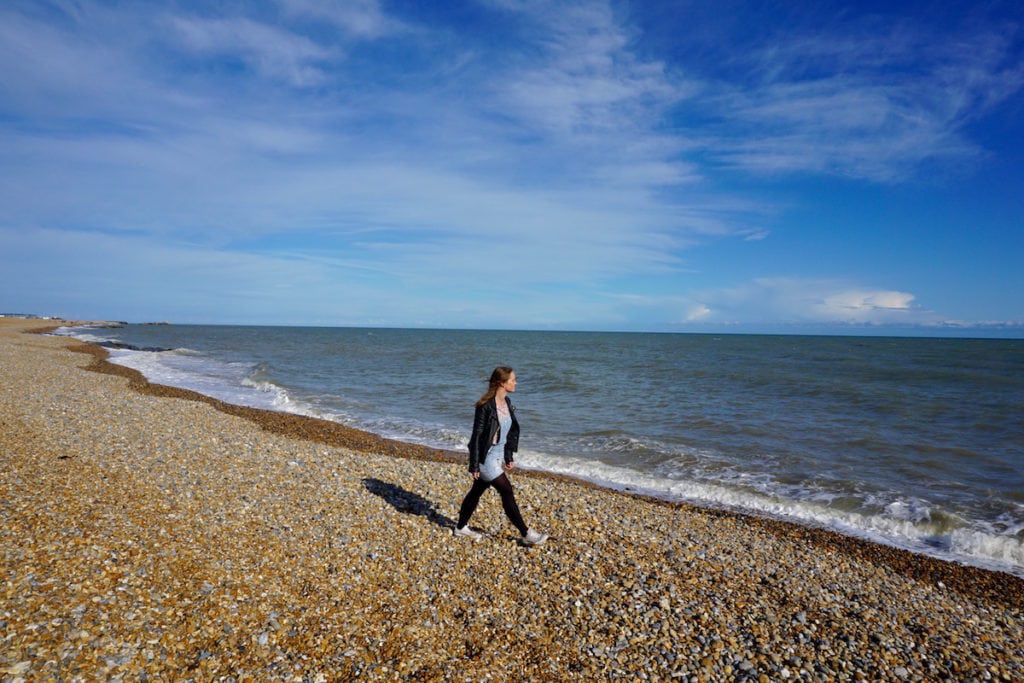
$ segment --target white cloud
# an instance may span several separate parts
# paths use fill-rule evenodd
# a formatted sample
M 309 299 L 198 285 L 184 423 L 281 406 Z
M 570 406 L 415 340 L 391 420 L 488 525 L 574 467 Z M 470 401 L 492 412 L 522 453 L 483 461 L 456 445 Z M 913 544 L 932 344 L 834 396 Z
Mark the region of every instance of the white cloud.
M 924 29 L 897 27 L 887 33 L 792 37 L 773 43 L 770 48 L 751 53 L 752 81 L 720 87 L 715 107 L 735 126 L 715 139 L 710 152 L 725 163 L 756 173 L 834 173 L 884 182 L 898 181 L 910 176 L 922 162 L 933 160 L 971 160 L 982 152 L 963 132 L 963 127 L 1024 87 L 1024 65 L 1010 59 L 1012 44 L 998 32 L 967 34 L 955 42 L 924 34 Z
M 791 332 L 811 331 L 815 332 L 894 329 L 919 331 L 923 334 L 969 330 L 987 333 L 1019 335 L 1024 323 L 1018 320 L 954 321 L 914 304 L 916 296 L 902 291 L 858 286 L 839 280 L 788 277 L 784 278 L 758 278 L 734 286 L 706 289 L 682 287 L 672 294 L 604 292 L 603 297 L 609 302 L 596 319 L 614 322 L 627 329 L 638 321 L 666 321 L 665 328 L 684 331 L 717 330 Z
M 144 43 L 152 37 L 152 23 L 142 18 L 136 23 L 131 16 L 103 17 L 84 24 L 67 26 L 59 22 L 47 23 L 5 8 L 0 8 L 0 89 L 4 111 L 22 117 L 40 127 L 62 129 L 65 119 L 103 120 L 110 126 L 132 127 L 152 113 L 170 108 L 182 99 L 180 94 L 161 90 L 141 69 L 133 55 L 140 41 Z M 84 18 L 74 20 L 89 22 L 91 17 L 102 12 L 89 11 Z
M 317 20 L 325 20 L 342 29 L 352 36 L 365 39 L 374 39 L 407 29 L 403 23 L 387 15 L 381 8 L 379 0 L 280 0 L 280 4 L 288 15 L 305 17 Z
M 173 26 L 187 48 L 204 55 L 232 55 L 240 58 L 261 74 L 269 78 L 300 87 L 319 85 L 327 79 L 322 63 L 334 56 L 333 51 L 325 48 L 309 39 L 291 32 L 245 18 L 212 19 L 177 17 L 172 20 Z
M 643 188 L 692 182 L 700 177 L 697 167 L 681 158 L 688 144 L 677 136 L 663 133 L 672 105 L 695 94 L 695 86 L 669 73 L 663 63 L 639 57 L 632 48 L 629 29 L 617 20 L 609 3 L 514 3 L 500 3 L 507 9 L 521 11 L 534 29 L 537 54 L 510 60 L 513 65 L 500 76 L 496 90 L 501 117 L 512 117 L 520 131 L 528 130 L 559 150 L 567 158 L 576 159 L 573 169 L 579 179 L 597 179 L 612 184 L 619 182 Z
M 705 316 L 704 321 L 723 322 L 741 321 L 765 323 L 773 321 L 787 323 L 923 324 L 936 320 L 934 313 L 912 306 L 916 296 L 907 292 L 854 286 L 847 282 L 821 279 L 788 277 L 790 278 L 759 278 L 742 285 L 717 290 L 700 292 L 699 296 L 713 309 L 713 315 Z
M 880 311 L 908 310 L 915 297 L 911 294 L 897 291 L 877 290 L 873 291 L 855 290 L 848 290 L 827 295 L 824 299 L 821 307 L 824 314 L 837 316 L 870 314 Z
M 703 304 L 699 304 L 690 308 L 687 313 L 685 319 L 686 322 L 696 322 L 708 318 L 712 312 L 710 308 Z

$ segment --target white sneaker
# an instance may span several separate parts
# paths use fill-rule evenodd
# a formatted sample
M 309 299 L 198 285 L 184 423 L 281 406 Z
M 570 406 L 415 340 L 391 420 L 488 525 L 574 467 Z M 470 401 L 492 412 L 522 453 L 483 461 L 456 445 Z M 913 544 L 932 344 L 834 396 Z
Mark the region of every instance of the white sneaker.
M 455 528 L 453 533 L 456 536 L 468 538 L 474 541 L 478 541 L 482 538 L 482 534 L 473 530 L 467 525 L 462 528 Z
M 531 546 L 543 544 L 547 540 L 548 536 L 547 534 L 542 534 L 531 529 L 528 529 L 527 534 L 521 537 L 520 542 L 524 545 Z

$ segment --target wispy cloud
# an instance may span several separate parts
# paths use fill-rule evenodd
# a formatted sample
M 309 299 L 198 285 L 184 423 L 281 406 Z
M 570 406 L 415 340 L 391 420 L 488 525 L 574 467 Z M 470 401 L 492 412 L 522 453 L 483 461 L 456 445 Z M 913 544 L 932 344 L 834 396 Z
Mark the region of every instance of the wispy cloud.
M 671 134 L 666 125 L 671 108 L 680 101 L 694 95 L 695 85 L 670 74 L 663 63 L 642 58 L 634 50 L 629 29 L 619 21 L 608 4 L 584 2 L 550 3 L 497 3 L 521 13 L 532 50 L 523 52 L 493 81 L 498 113 L 513 120 L 518 131 L 529 131 L 546 145 L 554 147 L 578 183 L 601 183 L 613 187 L 651 188 L 689 183 L 699 178 L 698 167 L 684 158 L 686 142 Z
M 204 56 L 220 56 L 236 57 L 263 76 L 302 87 L 322 84 L 326 79 L 323 63 L 334 53 L 309 39 L 244 17 L 224 19 L 203 19 L 191 17 L 175 17 L 170 21 L 185 48 Z
M 528 125 L 564 134 L 571 133 L 581 136 L 618 131 L 624 126 L 633 131 L 648 126 L 666 107 L 687 94 L 685 89 L 670 82 L 661 63 L 642 62 L 630 53 L 620 29 L 605 12 L 567 12 L 566 15 L 546 18 L 559 26 L 552 40 L 546 41 L 544 62 L 513 73 L 506 87 L 505 110 Z
M 407 30 L 405 23 L 385 13 L 378 0 L 350 0 L 325 2 L 321 0 L 278 0 L 287 16 L 305 18 L 315 20 L 325 20 L 351 36 L 362 39 L 376 39 L 386 35 Z
M 928 36 L 925 29 L 902 26 L 868 33 L 868 27 L 855 27 L 850 33 L 816 37 L 792 36 L 750 55 L 750 81 L 724 86 L 717 97 L 717 108 L 738 127 L 716 139 L 712 153 L 725 164 L 760 173 L 832 173 L 883 182 L 901 181 L 912 175 L 922 162 L 933 160 L 961 161 L 975 158 L 984 151 L 964 134 L 963 128 L 1024 86 L 1024 65 L 1013 56 L 1011 40 L 996 30 L 977 32 L 949 42 L 942 36 Z
M 12 199 L 21 215 L 34 212 L 38 223 L 69 226 L 72 215 L 95 228 L 152 230 L 222 244 L 247 233 L 286 232 L 315 225 L 324 232 L 309 252 L 350 243 L 345 234 L 381 225 L 401 232 L 410 260 L 437 247 L 456 273 L 476 270 L 475 250 L 489 249 L 491 240 L 514 234 L 516 246 L 547 279 L 592 278 L 638 268 L 667 268 L 688 234 L 727 234 L 729 219 L 652 198 L 652 190 L 693 180 L 695 167 L 676 158 L 676 145 L 656 128 L 667 107 L 682 94 L 658 65 L 641 61 L 630 52 L 624 30 L 605 6 L 580 3 L 523 17 L 538 35 L 539 54 L 512 58 L 510 65 L 487 75 L 466 71 L 459 100 L 441 100 L 431 89 L 379 92 L 372 85 L 358 108 L 344 97 L 309 95 L 303 111 L 272 96 L 262 102 L 259 82 L 304 88 L 328 83 L 328 65 L 342 65 L 341 48 L 300 33 L 299 26 L 272 24 L 248 16 L 212 17 L 166 14 L 139 27 L 144 30 L 174 29 L 155 41 L 166 48 L 178 48 L 202 78 L 192 87 L 164 72 L 151 73 L 139 91 L 142 103 L 121 105 L 112 94 L 95 113 L 108 120 L 134 121 L 135 131 L 105 130 L 67 140 L 29 133 L 7 138 L 25 160 L 23 185 L 42 185 L 46 176 L 64 177 L 68 191 L 50 205 Z M 26 22 L 23 28 L 66 52 L 55 64 L 36 64 L 43 73 L 85 64 L 98 91 L 108 84 L 112 93 L 130 89 L 143 78 L 129 68 L 102 73 L 92 46 L 81 43 L 81 33 L 63 33 L 47 24 Z M 310 18 L 329 13 L 333 22 L 351 25 L 359 39 L 385 39 L 404 24 L 386 19 L 374 2 L 344 7 L 285 2 L 286 16 Z M 151 59 L 140 45 L 111 43 L 103 63 L 144 64 Z M 249 73 L 230 74 L 230 101 L 206 79 L 241 63 Z M 69 101 L 81 75 L 62 79 Z M 85 169 L 103 159 L 104 174 L 90 175 Z M 570 247 L 575 257 L 568 268 L 562 256 Z M 495 125 L 494 120 L 511 117 L 516 125 Z M 536 175 L 521 172 L 534 159 Z M 423 58 L 448 60 L 423 49 Z M 348 71 L 346 81 L 362 77 Z
M 141 6 L 84 1 L 48 4 L 16 0 L 0 9 L 0 226 L 8 237 L 36 232 L 47 239 L 21 243 L 24 255 L 54 239 L 138 256 L 139 300 L 153 297 L 164 262 L 177 263 L 228 308 L 263 288 L 282 311 L 281 282 L 303 282 L 325 302 L 349 292 L 395 322 L 426 308 L 497 324 L 494 304 L 511 288 L 536 321 L 572 320 L 582 325 L 651 319 L 699 323 L 751 320 L 922 321 L 941 319 L 916 306 L 922 295 L 911 284 L 837 283 L 798 273 L 790 279 L 758 279 L 774 265 L 747 258 L 734 286 L 708 287 L 692 248 L 731 241 L 752 250 L 771 240 L 791 198 L 747 186 L 794 174 L 850 177 L 890 185 L 914 176 L 926 161 L 979 159 L 985 151 L 966 129 L 1024 86 L 1024 72 L 1006 36 L 982 25 L 955 44 L 937 40 L 915 25 L 838 27 L 820 36 L 775 27 L 768 42 L 740 52 L 726 70 L 650 50 L 629 8 L 600 0 L 482 0 L 449 21 L 428 24 L 441 8 L 396 15 L 385 2 L 286 0 L 201 7 L 171 3 Z M 49 251 L 68 263 L 67 273 L 88 269 L 71 251 Z M 697 28 L 680 24 L 680 45 Z M 274 273 L 275 285 L 260 281 L 259 271 Z

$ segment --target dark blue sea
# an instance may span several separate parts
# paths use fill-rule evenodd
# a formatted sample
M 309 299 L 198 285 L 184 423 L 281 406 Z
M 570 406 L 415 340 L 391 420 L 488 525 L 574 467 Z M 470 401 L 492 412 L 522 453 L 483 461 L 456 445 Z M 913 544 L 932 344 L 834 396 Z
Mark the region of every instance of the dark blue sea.
M 126 347 L 111 349 L 113 362 L 137 369 L 153 382 L 187 388 L 230 402 L 329 419 L 396 439 L 464 452 L 476 401 L 494 365 L 511 365 L 517 372 L 518 390 L 513 397 L 523 429 L 518 460 L 523 467 L 572 475 L 613 488 L 796 521 L 943 558 L 1024 576 L 1024 340 L 326 328 L 130 325 L 111 329 L 66 328 L 61 333 Z

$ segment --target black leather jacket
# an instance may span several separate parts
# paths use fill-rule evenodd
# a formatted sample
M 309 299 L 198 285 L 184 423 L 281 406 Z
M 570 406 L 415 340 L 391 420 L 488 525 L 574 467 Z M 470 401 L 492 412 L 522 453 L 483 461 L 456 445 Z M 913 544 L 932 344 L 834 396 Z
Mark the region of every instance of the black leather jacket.
M 468 444 L 469 452 L 469 469 L 471 473 L 478 472 L 482 461 L 493 443 L 500 430 L 500 422 L 497 414 L 496 399 L 493 398 L 489 401 L 476 407 L 472 435 Z M 514 454 L 518 449 L 518 444 L 520 429 L 515 410 L 510 400 L 506 395 L 505 400 L 511 416 L 512 423 L 506 438 L 504 449 L 504 459 L 507 464 L 514 460 Z

